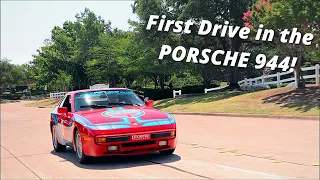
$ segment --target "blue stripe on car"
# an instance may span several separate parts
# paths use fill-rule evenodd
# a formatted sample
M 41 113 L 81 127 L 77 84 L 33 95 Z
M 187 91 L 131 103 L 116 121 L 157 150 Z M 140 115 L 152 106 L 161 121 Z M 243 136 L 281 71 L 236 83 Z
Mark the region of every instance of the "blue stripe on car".
M 156 121 L 152 122 L 147 122 L 142 124 L 143 127 L 154 126 L 159 126 L 160 124 Z
M 128 128 L 132 128 L 132 126 L 126 125 L 112 125 L 110 126 L 114 129 L 121 129 Z

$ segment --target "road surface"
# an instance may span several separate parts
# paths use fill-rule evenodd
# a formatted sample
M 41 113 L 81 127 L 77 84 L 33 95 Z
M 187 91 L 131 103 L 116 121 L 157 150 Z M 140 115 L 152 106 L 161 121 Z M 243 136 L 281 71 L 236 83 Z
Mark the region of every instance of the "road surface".
M 117 158 L 104 158 L 96 159 L 93 164 L 82 165 L 77 162 L 74 152 L 70 149 L 63 153 L 55 153 L 52 147 L 49 126 L 50 109 L 42 108 L 24 107 L 23 102 L 1 105 L 1 179 L 289 179 L 319 179 L 319 166 L 315 166 L 319 163 L 319 121 L 313 120 L 234 117 L 175 115 L 178 127 L 178 144 L 175 154 L 167 157 L 161 157 L 157 153 L 149 155 Z

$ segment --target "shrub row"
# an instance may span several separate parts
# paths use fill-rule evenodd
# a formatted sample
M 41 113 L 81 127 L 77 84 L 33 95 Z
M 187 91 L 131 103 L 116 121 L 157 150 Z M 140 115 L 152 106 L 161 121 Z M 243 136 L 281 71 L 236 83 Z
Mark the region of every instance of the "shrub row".
M 22 96 L 22 94 L 21 93 L 15 94 L 9 94 L 5 93 L 7 94 L 2 94 L 1 97 L 2 99 L 13 100 L 20 100 Z
M 173 96 L 173 90 L 181 90 L 181 93 L 184 94 L 191 94 L 204 93 L 204 87 L 199 85 L 197 86 L 187 86 L 180 89 L 157 89 L 141 88 L 137 87 L 131 88 L 134 90 L 143 92 L 143 94 L 145 97 L 149 97 L 150 100 L 159 100 L 163 99 L 172 98 Z M 210 88 L 218 87 L 218 85 L 212 85 Z
M 271 88 L 267 85 L 244 85 L 240 86 L 241 90 L 246 91 L 257 91 L 270 89 Z
M 268 86 L 272 89 L 277 88 L 277 84 L 271 84 Z M 281 86 L 279 87 L 285 87 L 290 83 L 283 83 L 279 85 Z

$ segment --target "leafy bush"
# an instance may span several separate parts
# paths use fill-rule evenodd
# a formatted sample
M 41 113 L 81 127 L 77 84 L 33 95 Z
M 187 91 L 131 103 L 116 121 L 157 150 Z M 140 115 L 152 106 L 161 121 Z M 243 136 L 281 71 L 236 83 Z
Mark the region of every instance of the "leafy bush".
M 277 88 L 277 85 L 275 84 L 271 84 L 268 86 L 272 89 Z
M 131 87 L 130 89 L 134 90 L 136 94 L 141 95 L 143 95 L 145 97 L 149 97 L 150 100 L 159 100 L 169 98 L 173 96 L 173 90 L 169 89 L 158 89 L 144 88 L 136 86 L 137 87 Z M 136 91 L 140 91 L 142 93 L 137 93 Z
M 179 88 L 169 89 L 155 89 L 143 88 L 136 86 L 137 87 L 132 87 L 131 89 L 144 92 L 144 96 L 147 97 L 152 100 L 159 100 L 163 99 L 172 98 L 173 96 L 173 90 L 181 90 L 181 94 L 185 94 L 204 93 L 204 87 L 201 85 L 197 85 L 193 86 L 188 86 L 178 89 Z M 210 88 L 218 87 L 218 85 L 216 84 L 212 84 Z
M 7 94 L 3 93 L 1 97 L 2 99 L 13 100 L 20 100 L 22 96 L 22 94 Z
M 277 84 L 271 84 L 268 86 L 272 89 L 277 88 Z M 279 87 L 285 87 L 290 83 L 283 83 L 279 85 L 281 86 Z
M 175 88 L 181 88 L 191 86 L 201 86 L 202 82 L 201 83 L 202 79 L 199 77 L 193 76 L 189 73 L 183 73 L 172 77 L 172 81 L 174 89 Z
M 173 90 L 171 89 L 145 89 L 143 90 L 145 94 L 144 95 L 145 97 L 149 97 L 150 100 L 159 100 L 163 99 L 172 98 L 173 96 Z
M 244 86 L 240 86 L 241 90 L 246 91 L 257 91 L 270 89 L 270 86 L 266 85 L 242 85 Z
M 47 92 L 45 90 L 38 89 L 38 90 L 31 91 L 30 94 L 32 96 L 43 95 Z M 47 93 L 47 94 L 48 94 L 49 93 Z
M 46 95 L 42 94 L 44 95 L 39 95 L 29 96 L 25 96 L 25 95 L 20 98 L 23 100 L 28 100 L 26 99 L 31 100 L 39 100 L 44 99 L 49 97 L 49 95 Z

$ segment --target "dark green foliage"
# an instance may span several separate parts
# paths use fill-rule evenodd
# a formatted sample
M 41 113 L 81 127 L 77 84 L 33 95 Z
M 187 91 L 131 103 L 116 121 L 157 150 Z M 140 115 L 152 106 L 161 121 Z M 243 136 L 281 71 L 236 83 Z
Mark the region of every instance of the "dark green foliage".
M 159 100 L 163 99 L 172 98 L 173 96 L 173 90 L 181 90 L 182 94 L 200 94 L 204 93 L 204 87 L 201 85 L 197 85 L 193 86 L 186 86 L 181 88 L 167 89 L 152 89 L 137 87 L 133 87 L 134 90 L 137 90 L 143 92 L 143 94 L 145 97 L 149 97 L 149 99 L 155 100 Z M 216 84 L 213 84 L 209 87 L 212 88 L 220 86 Z
M 3 93 L 1 96 L 1 99 L 16 100 L 20 100 L 23 95 L 22 93 L 18 93 L 12 94 Z

